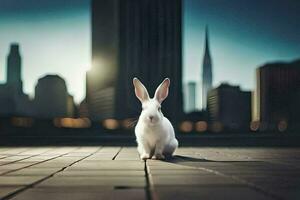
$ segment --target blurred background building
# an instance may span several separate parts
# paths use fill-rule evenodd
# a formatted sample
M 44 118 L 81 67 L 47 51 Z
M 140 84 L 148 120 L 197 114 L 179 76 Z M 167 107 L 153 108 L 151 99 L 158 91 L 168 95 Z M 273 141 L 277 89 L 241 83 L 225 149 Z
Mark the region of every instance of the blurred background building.
M 92 68 L 87 74 L 86 100 L 89 112 L 91 118 L 95 120 L 114 117 L 119 118 L 138 117 L 140 110 L 140 104 L 134 95 L 132 81 L 133 77 L 138 77 L 142 81 L 149 91 L 150 95 L 153 95 L 157 87 L 165 77 L 170 77 L 171 83 L 169 96 L 164 102 L 162 108 L 166 116 L 176 121 L 182 116 L 183 109 L 182 94 L 182 4 L 181 0 L 167 0 L 161 1 L 139 0 L 94 0 L 92 3 Z
M 21 71 L 21 56 L 19 50 L 19 45 L 16 43 L 12 43 L 14 44 L 11 44 L 9 53 L 7 57 L 7 80 L 6 84 L 12 87 L 15 93 L 17 94 L 21 94 L 23 86 L 22 88 Z
M 202 69 L 202 109 L 205 110 L 207 109 L 207 98 L 208 92 L 212 87 L 213 76 L 212 71 L 212 61 L 210 52 L 209 43 L 208 27 L 206 25 L 205 36 L 205 46 Z
M 187 109 L 186 109 L 188 113 L 191 112 L 197 111 L 196 110 L 196 82 L 188 82 L 186 90 L 187 91 L 186 96 L 187 94 Z
M 278 126 L 285 125 L 294 126 L 300 123 L 300 116 L 299 118 L 300 109 L 300 60 L 289 63 L 285 63 L 281 62 L 267 64 L 258 68 L 256 71 L 256 88 L 254 94 L 253 102 L 252 119 L 253 121 L 260 122 L 263 129 L 274 129 Z
M 63 79 L 57 75 L 46 75 L 38 80 L 35 90 L 35 99 L 34 99 L 36 111 L 36 116 L 42 118 L 49 118 L 51 119 L 57 117 L 69 117 L 73 116 L 74 112 L 74 106 L 73 97 L 68 94 L 67 88 L 64 79 Z
M 237 130 L 240 129 L 249 129 L 251 118 L 251 92 L 241 91 L 239 86 L 234 86 L 224 83 L 217 87 L 213 89 L 208 92 L 208 110 L 209 120 L 213 123 L 217 122 L 225 129 Z
M 15 105 L 13 96 L 11 88 L 6 84 L 1 84 L 0 87 L 0 114 L 3 116 L 7 116 L 12 115 L 15 111 Z
M 7 57 L 7 76 L 5 84 L 0 85 L 0 115 L 10 116 L 13 115 L 20 115 L 27 116 L 33 114 L 33 106 L 32 102 L 29 98 L 28 95 L 24 94 L 23 89 L 22 79 L 21 75 L 22 61 L 19 49 L 19 44 L 15 43 L 11 43 L 9 53 Z

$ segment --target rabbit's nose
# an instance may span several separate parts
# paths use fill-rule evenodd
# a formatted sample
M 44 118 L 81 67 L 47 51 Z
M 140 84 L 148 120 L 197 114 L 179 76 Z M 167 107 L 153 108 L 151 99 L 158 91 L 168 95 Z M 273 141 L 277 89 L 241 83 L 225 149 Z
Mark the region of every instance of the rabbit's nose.
M 154 117 L 155 116 L 149 116 L 150 121 L 152 121 Z

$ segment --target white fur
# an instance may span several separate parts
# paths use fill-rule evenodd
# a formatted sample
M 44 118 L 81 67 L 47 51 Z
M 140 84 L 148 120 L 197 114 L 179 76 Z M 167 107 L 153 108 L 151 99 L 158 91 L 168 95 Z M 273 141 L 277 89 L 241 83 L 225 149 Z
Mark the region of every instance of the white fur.
M 168 90 L 170 82 L 170 79 L 165 79 L 158 87 L 153 98 L 149 98 L 147 90 L 143 84 L 136 78 L 134 78 L 133 83 L 135 87 L 135 93 L 138 99 L 141 101 L 143 110 L 142 111 L 137 124 L 135 128 L 135 133 L 138 146 L 138 150 L 141 159 L 145 160 L 150 158 L 155 159 L 163 159 L 167 156 L 172 156 L 175 150 L 178 146 L 178 142 L 175 136 L 174 130 L 172 125 L 168 119 L 164 116 L 160 109 L 162 101 L 168 96 Z M 149 117 L 152 116 L 152 119 Z

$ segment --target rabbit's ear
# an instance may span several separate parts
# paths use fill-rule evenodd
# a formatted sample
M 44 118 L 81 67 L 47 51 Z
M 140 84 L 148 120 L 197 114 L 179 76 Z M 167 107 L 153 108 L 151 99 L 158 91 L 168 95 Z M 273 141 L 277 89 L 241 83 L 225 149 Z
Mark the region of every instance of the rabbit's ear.
M 165 100 L 168 95 L 169 90 L 170 80 L 169 78 L 165 78 L 163 82 L 160 84 L 156 90 L 154 97 L 157 101 L 161 103 Z
M 138 78 L 133 78 L 133 84 L 135 88 L 135 94 L 138 99 L 142 102 L 147 101 L 145 100 L 149 100 L 149 95 L 146 88 L 145 87 L 140 81 Z

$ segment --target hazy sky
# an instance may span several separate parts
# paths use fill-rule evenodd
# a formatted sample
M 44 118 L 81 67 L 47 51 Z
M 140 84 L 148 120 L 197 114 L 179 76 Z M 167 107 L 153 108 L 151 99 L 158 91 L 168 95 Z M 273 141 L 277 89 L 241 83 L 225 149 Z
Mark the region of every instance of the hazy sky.
M 211 52 L 213 62 L 214 86 L 223 81 L 241 85 L 243 89 L 253 89 L 255 80 L 254 73 L 255 68 L 269 61 L 284 60 L 289 61 L 300 57 L 300 1 L 288 0 L 267 0 L 263 1 L 255 0 L 184 0 L 184 7 L 183 36 L 184 56 L 184 82 L 191 81 L 200 82 L 204 40 L 204 28 L 207 23 L 209 27 Z M 85 94 L 85 72 L 90 65 L 90 23 L 89 0 L 0 0 L 0 81 L 5 81 L 6 59 L 10 42 L 19 42 L 23 61 L 23 67 L 22 72 L 25 92 L 33 96 L 34 88 L 38 78 L 48 73 L 56 73 L 62 76 L 66 81 L 69 92 L 74 95 L 77 102 L 81 101 Z
M 68 91 L 75 96 L 75 101 L 79 102 L 85 97 L 85 73 L 90 64 L 91 53 L 90 48 L 90 24 L 89 1 L 85 0 L 0 0 L 0 80 L 6 81 L 6 59 L 11 41 L 20 43 L 20 49 L 23 61 L 22 70 L 24 90 L 32 96 L 34 95 L 34 88 L 38 79 L 46 74 L 58 74 L 66 80 Z

